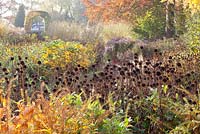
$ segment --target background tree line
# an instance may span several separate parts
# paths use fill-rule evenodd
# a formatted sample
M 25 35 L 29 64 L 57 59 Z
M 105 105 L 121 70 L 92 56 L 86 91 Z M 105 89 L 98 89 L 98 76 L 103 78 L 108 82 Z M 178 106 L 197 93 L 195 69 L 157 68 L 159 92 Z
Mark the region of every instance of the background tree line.
M 187 21 L 191 20 L 191 19 L 195 14 L 199 14 L 200 0 L 134 0 L 136 1 L 128 0 L 116 0 L 112 1 L 106 0 L 83 0 L 87 8 L 86 13 L 90 21 L 94 21 L 99 22 L 99 21 L 108 22 L 112 21 L 121 20 L 127 21 L 133 24 L 133 30 L 144 38 L 149 39 L 160 38 L 164 36 L 167 37 L 176 37 L 186 32 L 187 26 Z

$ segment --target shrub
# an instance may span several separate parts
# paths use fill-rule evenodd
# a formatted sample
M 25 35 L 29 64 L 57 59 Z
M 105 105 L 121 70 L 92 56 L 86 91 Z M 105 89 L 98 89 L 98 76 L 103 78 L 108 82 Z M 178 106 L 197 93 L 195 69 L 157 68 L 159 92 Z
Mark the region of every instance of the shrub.
M 74 42 L 67 42 L 56 40 L 58 41 L 53 41 L 49 43 L 45 44 L 42 50 L 43 54 L 42 52 L 41 58 L 42 62 L 47 65 L 53 67 L 57 67 L 57 66 L 61 67 L 65 67 L 67 65 L 73 65 L 71 66 L 78 65 L 78 64 L 84 67 L 87 67 L 93 63 L 95 58 L 95 54 L 91 45 L 89 45 L 83 46 L 82 44 Z
M 107 118 L 103 120 L 104 124 L 99 128 L 100 132 L 101 132 L 105 134 L 127 134 L 131 133 L 129 131 L 129 122 L 131 122 L 131 118 L 125 118 L 123 122 L 122 119 L 123 121 L 122 117 L 123 117 L 122 115 L 124 114 L 123 111 L 121 111 L 111 118 Z
M 187 32 L 184 36 L 184 39 L 189 46 L 193 51 L 200 51 L 200 46 L 199 48 L 200 44 L 200 17 L 199 12 L 198 12 L 188 19 L 187 24 Z
M 18 28 L 13 25 L 9 22 L 5 21 L 7 20 L 3 20 L 1 21 L 0 22 L 0 33 L 1 43 L 5 45 L 14 45 L 21 44 L 21 45 L 29 43 L 37 42 L 37 38 L 36 37 L 38 36 L 34 35 L 25 34 L 25 32 L 23 28 Z
M 168 92 L 167 86 L 164 86 L 162 90 L 163 90 L 162 95 L 160 94 L 161 92 L 156 89 L 152 90 L 151 95 L 146 98 L 145 97 L 136 101 L 135 99 L 130 108 L 132 112 L 130 113 L 133 120 L 133 132 L 136 133 L 147 133 L 151 132 L 156 133 L 158 132 L 174 134 L 179 133 L 189 133 L 198 134 L 200 129 L 199 121 L 200 119 L 198 107 L 198 103 L 199 99 L 198 98 L 198 94 L 194 95 L 183 89 L 176 89 L 176 93 L 180 90 L 185 93 L 188 94 L 184 97 L 177 93 L 176 98 L 172 98 L 171 99 L 170 94 L 166 93 Z M 192 100 L 193 103 L 189 102 Z M 184 101 L 181 100 L 183 99 Z
M 150 10 L 149 11 L 148 10 L 144 16 L 142 16 L 138 17 L 136 21 L 137 24 L 135 25 L 133 30 L 138 34 L 139 34 L 141 38 L 149 39 L 153 39 L 162 37 L 164 35 L 165 31 L 165 20 L 164 16 L 163 16 L 158 13 L 156 13 L 158 14 L 154 13 L 158 11 Z
M 39 41 L 38 38 L 39 37 L 35 34 L 22 34 L 14 33 L 10 33 L 6 35 L 3 39 L 3 44 L 6 45 L 23 45 L 28 44 L 30 45 Z
M 157 48 L 158 52 L 164 53 L 163 52 L 175 50 L 177 47 L 181 46 L 181 47 L 185 45 L 179 42 L 181 41 L 177 40 L 174 40 L 172 37 L 171 39 L 167 39 L 152 41 L 154 42 L 146 41 L 147 42 L 143 41 L 143 43 L 138 42 L 135 46 L 138 47 L 143 46 L 143 49 L 138 49 L 135 51 L 133 52 L 142 53 L 144 57 L 149 58 L 153 56 L 155 48 L 156 50 Z
M 131 39 L 127 38 L 114 38 L 110 40 L 106 43 L 106 49 L 105 47 L 106 51 L 105 49 L 106 53 L 105 51 L 107 58 L 108 58 L 116 60 L 119 59 L 121 54 L 123 55 L 125 52 L 132 48 L 133 48 L 134 43 Z
M 113 39 L 114 38 L 134 38 L 133 35 L 134 34 L 132 30 L 132 26 L 130 24 L 126 23 L 122 23 L 118 22 L 120 23 L 103 24 L 102 23 L 103 30 L 101 34 L 104 41 L 106 42 Z

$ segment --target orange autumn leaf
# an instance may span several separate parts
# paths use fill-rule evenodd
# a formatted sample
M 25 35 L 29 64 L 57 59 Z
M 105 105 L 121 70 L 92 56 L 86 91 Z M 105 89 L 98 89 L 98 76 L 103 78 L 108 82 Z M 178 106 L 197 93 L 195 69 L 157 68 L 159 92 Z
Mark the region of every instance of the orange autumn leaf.
M 84 5 L 85 3 L 86 9 L 85 15 L 88 17 L 90 21 L 98 21 L 100 20 L 106 22 L 114 20 L 124 20 L 129 19 L 132 14 L 132 10 L 134 5 L 140 6 L 141 7 L 149 3 L 149 0 L 143 0 L 139 1 L 133 0 L 98 0 L 94 1 L 88 0 L 83 0 Z
M 5 108 L 0 108 L 0 118 L 2 118 L 3 117 L 5 112 Z

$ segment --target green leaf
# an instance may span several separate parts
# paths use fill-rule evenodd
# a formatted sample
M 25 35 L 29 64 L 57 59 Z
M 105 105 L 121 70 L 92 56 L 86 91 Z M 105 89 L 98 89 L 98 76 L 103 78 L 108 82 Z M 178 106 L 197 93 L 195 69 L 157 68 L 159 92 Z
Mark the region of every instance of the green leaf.
M 168 89 L 168 86 L 166 85 L 164 85 L 163 88 L 164 93 L 166 94 Z

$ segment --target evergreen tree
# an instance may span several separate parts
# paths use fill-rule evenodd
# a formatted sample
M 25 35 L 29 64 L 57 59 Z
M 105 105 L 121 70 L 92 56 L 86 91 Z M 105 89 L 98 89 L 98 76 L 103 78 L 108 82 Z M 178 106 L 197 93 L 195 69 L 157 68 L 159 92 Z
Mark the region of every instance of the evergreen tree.
M 23 4 L 19 6 L 18 13 L 17 13 L 14 25 L 17 27 L 24 27 L 25 15 L 25 7 Z

